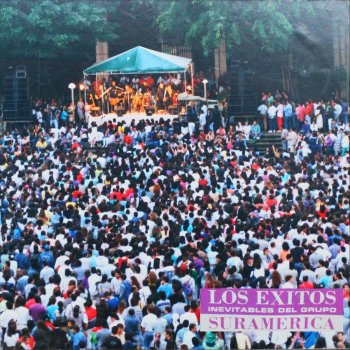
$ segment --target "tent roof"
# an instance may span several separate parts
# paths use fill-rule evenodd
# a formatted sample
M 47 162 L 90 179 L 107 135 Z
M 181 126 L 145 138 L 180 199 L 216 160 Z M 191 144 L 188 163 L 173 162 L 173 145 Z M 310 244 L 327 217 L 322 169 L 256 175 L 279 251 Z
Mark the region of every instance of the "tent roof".
M 191 61 L 191 59 L 176 56 L 152 50 L 139 46 L 137 47 L 98 63 L 84 70 L 84 74 L 112 73 L 119 74 L 117 73 L 130 74 L 151 73 L 174 72 L 182 72 L 186 70 Z

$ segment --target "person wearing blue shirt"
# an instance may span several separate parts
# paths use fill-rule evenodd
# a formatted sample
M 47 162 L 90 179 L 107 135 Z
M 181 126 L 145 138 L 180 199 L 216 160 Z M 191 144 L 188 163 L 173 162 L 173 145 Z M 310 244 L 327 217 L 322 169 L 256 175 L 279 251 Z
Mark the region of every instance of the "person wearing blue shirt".
M 348 103 L 344 100 L 346 99 L 342 99 L 341 105 L 342 109 L 342 121 L 345 126 L 348 122 L 348 118 L 349 108 Z
M 116 311 L 119 305 L 119 298 L 117 296 L 113 296 L 108 292 L 106 292 L 105 295 L 105 297 L 107 301 L 108 307 L 109 305 L 109 310 L 114 311 Z
M 61 124 L 60 122 L 61 126 L 65 126 L 67 122 L 68 118 L 68 114 L 66 110 L 64 109 L 61 114 L 60 118 Z
M 288 100 L 285 105 L 283 110 L 284 112 L 284 119 L 285 125 L 283 126 L 287 129 L 290 129 L 292 125 L 291 124 L 292 116 L 293 112 L 291 104 L 290 104 Z
M 125 323 L 125 333 L 131 335 L 133 341 L 139 344 L 142 343 L 142 338 L 140 326 L 140 321 L 136 315 L 135 314 L 135 310 L 133 309 L 129 309 L 128 314 L 124 319 Z
M 48 244 L 47 243 L 44 247 L 45 251 L 41 253 L 40 254 L 39 258 L 39 262 L 41 269 L 43 266 L 43 261 L 47 261 L 49 266 L 52 267 L 54 266 L 54 261 L 53 254 L 49 251 L 49 247 L 50 248 Z
M 14 259 L 18 264 L 18 268 L 23 269 L 28 269 L 30 266 L 30 262 L 28 258 L 23 252 L 23 248 L 21 245 L 18 249 L 19 252 L 15 255 Z
M 78 325 L 74 325 L 72 329 L 73 337 L 73 350 L 78 350 L 86 346 L 87 340 L 86 336 L 85 335 L 80 329 Z M 85 344 L 85 346 L 83 346 L 81 345 Z
M 253 125 L 251 127 L 251 136 L 254 140 L 259 139 L 260 139 L 261 134 L 261 130 L 260 125 L 256 122 L 258 121 L 254 120 Z
M 164 291 L 166 295 L 166 298 L 169 298 L 172 293 L 172 286 L 169 282 L 169 280 L 167 276 L 163 276 L 161 283 L 157 290 L 157 293 L 161 293 L 159 292 Z
M 305 121 L 302 127 L 301 132 L 303 132 L 306 136 L 310 131 L 310 124 L 308 124 L 306 120 Z
M 326 271 L 326 275 L 321 278 L 319 282 L 320 285 L 324 285 L 324 288 L 331 288 L 331 287 L 333 280 L 332 274 L 331 270 L 327 269 Z

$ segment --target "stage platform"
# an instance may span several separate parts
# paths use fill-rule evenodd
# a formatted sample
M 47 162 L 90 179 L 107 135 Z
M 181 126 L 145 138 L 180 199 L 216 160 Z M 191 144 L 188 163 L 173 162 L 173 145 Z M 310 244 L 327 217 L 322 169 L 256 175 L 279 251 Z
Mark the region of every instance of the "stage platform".
M 124 116 L 119 116 L 115 113 L 104 114 L 104 115 L 93 117 L 95 116 L 90 116 L 88 120 L 88 124 L 90 127 L 92 123 L 95 122 L 98 126 L 103 124 L 104 122 L 113 121 L 117 123 L 119 122 L 123 122 L 127 125 L 130 125 L 133 120 L 137 123 L 138 121 L 143 120 L 157 120 L 161 119 L 161 118 L 165 120 L 177 118 L 179 117 L 178 115 L 166 114 L 157 114 L 157 113 L 150 116 L 148 116 L 144 113 L 131 112 L 133 113 L 129 113 L 122 115 Z

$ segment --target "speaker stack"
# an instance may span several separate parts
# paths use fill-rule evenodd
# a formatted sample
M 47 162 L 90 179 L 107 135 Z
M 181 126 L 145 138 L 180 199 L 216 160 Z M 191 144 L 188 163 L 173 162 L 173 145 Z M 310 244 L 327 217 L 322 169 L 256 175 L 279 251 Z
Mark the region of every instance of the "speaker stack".
M 155 107 L 151 106 L 147 106 L 146 108 L 145 106 L 145 111 L 147 116 L 152 116 L 153 113 L 155 113 Z
M 121 106 L 118 106 L 116 111 L 118 116 L 121 117 L 125 114 L 125 107 Z
M 6 73 L 4 77 L 3 86 L 4 97 L 3 104 L 3 122 L 29 122 L 31 119 L 31 107 L 29 99 L 28 83 L 27 74 L 25 66 L 18 66 L 14 68 L 10 67 Z
M 229 116 L 233 115 L 237 116 L 248 115 L 256 115 L 257 95 L 255 79 L 255 74 L 253 70 L 244 62 L 237 60 L 232 63 L 229 74 L 230 78 L 230 91 L 228 101 L 228 112 Z
M 168 112 L 173 115 L 176 115 L 178 112 L 178 106 L 176 105 L 170 105 L 168 108 Z

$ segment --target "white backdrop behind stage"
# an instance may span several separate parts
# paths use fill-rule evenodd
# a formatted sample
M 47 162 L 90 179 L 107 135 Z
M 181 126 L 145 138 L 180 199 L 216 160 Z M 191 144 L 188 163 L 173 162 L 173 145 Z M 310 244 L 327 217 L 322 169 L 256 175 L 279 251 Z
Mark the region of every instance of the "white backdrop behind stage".
M 152 116 L 148 116 L 144 113 L 138 113 L 136 112 L 132 113 L 124 114 L 124 115 L 120 117 L 115 113 L 111 113 L 103 115 L 96 117 L 91 116 L 88 118 L 88 122 L 89 128 L 94 121 L 98 127 L 99 126 L 106 122 L 113 121 L 117 123 L 119 122 L 123 122 L 127 125 L 131 124 L 132 120 L 135 120 L 136 123 L 141 120 L 158 120 L 162 118 L 164 120 L 173 119 L 178 118 L 178 115 L 164 114 L 153 114 Z

